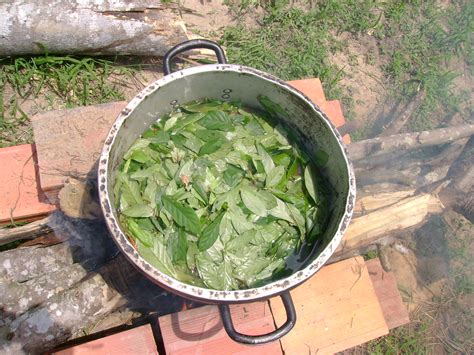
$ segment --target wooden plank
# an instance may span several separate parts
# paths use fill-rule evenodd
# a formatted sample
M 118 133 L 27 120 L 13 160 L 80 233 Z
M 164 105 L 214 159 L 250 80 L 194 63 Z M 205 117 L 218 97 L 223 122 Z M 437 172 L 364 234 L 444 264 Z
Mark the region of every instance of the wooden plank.
M 55 210 L 55 206 L 45 202 L 44 197 L 37 184 L 35 159 L 35 145 L 26 144 L 17 146 L 2 148 L 0 150 L 0 160 L 1 164 L 0 175 L 0 224 L 11 223 L 11 221 L 33 220 L 41 218 L 51 211 Z
M 105 138 L 112 125 L 119 113 L 125 106 L 127 102 L 114 102 L 110 103 L 62 110 L 50 111 L 33 116 L 32 121 L 34 134 L 38 155 L 40 185 L 44 192 L 59 190 L 68 177 L 83 178 L 96 177 L 96 163 Z
M 382 267 L 378 258 L 366 261 L 366 266 L 376 294 L 381 306 L 388 328 L 392 329 L 402 325 L 408 324 L 410 321 L 407 307 L 404 304 L 397 287 L 397 282 L 393 272 L 385 272 Z
M 129 354 L 152 355 L 158 354 L 158 352 L 150 324 L 145 324 L 145 325 L 124 331 L 105 337 L 101 338 L 85 343 L 51 353 L 53 354 L 62 355 L 116 355 Z
M 295 328 L 287 335 L 280 340 L 284 353 L 288 355 L 311 354 L 326 354 L 333 353 L 347 349 L 384 335 L 388 334 L 388 328 L 366 267 L 362 257 L 356 257 L 324 267 L 313 277 L 305 283 L 291 291 L 297 314 L 297 320 Z M 280 298 L 272 298 L 270 302 L 272 311 L 277 325 L 281 325 L 287 318 Z
M 279 342 L 274 342 L 258 346 L 250 346 L 237 343 L 230 339 L 223 328 L 217 306 L 206 306 L 159 317 L 159 323 L 167 355 L 200 354 L 210 355 L 215 354 L 282 354 Z M 236 329 L 244 334 L 256 335 L 269 332 L 275 329 L 272 315 L 267 302 L 258 302 L 249 304 L 231 305 L 232 318 Z

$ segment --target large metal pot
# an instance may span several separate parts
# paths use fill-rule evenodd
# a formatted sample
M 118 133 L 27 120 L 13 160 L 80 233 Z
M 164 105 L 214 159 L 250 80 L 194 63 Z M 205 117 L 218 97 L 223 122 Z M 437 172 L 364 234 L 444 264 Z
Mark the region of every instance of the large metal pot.
M 166 76 L 150 85 L 135 97 L 119 115 L 106 138 L 99 162 L 98 175 L 100 201 L 107 225 L 115 242 L 128 259 L 150 279 L 167 290 L 184 297 L 206 303 L 218 304 L 224 327 L 231 338 L 242 343 L 257 344 L 276 340 L 290 331 L 297 319 L 289 291 L 314 275 L 329 258 L 339 244 L 351 218 L 355 199 L 355 180 L 351 164 L 348 159 L 346 149 L 340 135 L 324 113 L 302 93 L 272 75 L 245 66 L 226 64 L 225 54 L 216 43 L 204 40 L 192 40 L 178 45 L 169 51 L 164 58 L 164 71 Z M 244 105 L 251 107 L 260 107 L 256 97 L 262 94 L 280 105 L 287 112 L 287 118 L 281 117 L 284 124 L 299 135 L 309 155 L 313 157 L 320 148 L 329 154 L 329 161 L 324 171 L 334 190 L 332 205 L 328 225 L 321 242 L 312 251 L 306 263 L 291 275 L 261 287 L 232 291 L 220 291 L 192 286 L 181 282 L 161 272 L 152 266 L 141 257 L 127 238 L 118 222 L 114 201 L 113 188 L 117 169 L 125 153 L 136 139 L 158 118 L 180 104 L 204 98 L 231 100 L 240 99 Z M 281 296 L 287 312 L 287 322 L 273 333 L 257 336 L 242 335 L 234 330 L 228 304 L 248 302 L 269 298 L 277 295 Z M 171 59 L 179 53 L 196 48 L 211 48 L 216 54 L 220 64 L 198 66 L 171 73 L 170 66 Z

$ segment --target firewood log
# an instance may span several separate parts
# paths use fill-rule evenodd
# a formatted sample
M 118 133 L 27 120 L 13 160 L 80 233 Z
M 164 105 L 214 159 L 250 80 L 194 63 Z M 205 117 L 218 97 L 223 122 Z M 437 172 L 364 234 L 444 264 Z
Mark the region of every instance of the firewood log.
M 161 56 L 171 47 L 187 39 L 184 25 L 179 16 L 172 11 L 169 6 L 159 1 L 126 0 L 120 1 L 113 1 L 71 0 L 67 1 L 53 0 L 14 0 L 0 3 L 0 17 L 3 24 L 0 28 L 0 57 L 30 54 L 55 53 L 80 54 L 104 54 L 108 55 L 123 54 Z
M 353 143 L 348 148 L 350 156 L 354 161 L 369 156 L 376 156 L 394 151 L 408 151 L 421 148 L 450 142 L 470 136 L 474 134 L 474 124 L 465 124 L 426 131 L 411 133 L 398 134 L 385 137 L 378 137 Z

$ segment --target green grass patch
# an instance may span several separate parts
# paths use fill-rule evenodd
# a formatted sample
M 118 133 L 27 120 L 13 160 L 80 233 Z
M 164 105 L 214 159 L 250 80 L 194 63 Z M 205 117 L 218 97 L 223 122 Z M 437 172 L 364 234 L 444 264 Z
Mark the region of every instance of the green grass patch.
M 442 10 L 434 0 L 423 1 L 419 0 L 406 1 L 398 0 L 383 2 L 371 0 L 324 0 L 316 2 L 300 2 L 295 5 L 283 0 L 277 1 L 251 0 L 241 1 L 229 1 L 231 9 L 237 9 L 240 15 L 257 7 L 262 8 L 264 13 L 260 26 L 252 27 L 243 25 L 227 28 L 222 37 L 222 43 L 226 46 L 230 61 L 267 71 L 285 80 L 319 77 L 329 99 L 337 98 L 343 100 L 346 110 L 352 106 L 348 91 L 339 84 L 344 75 L 344 67 L 337 67 L 330 59 L 333 53 L 347 49 L 346 42 L 340 40 L 342 33 L 351 33 L 349 41 L 358 41 L 362 36 L 375 38 L 380 56 L 383 60 L 384 78 L 378 78 L 386 83 L 389 91 L 388 95 L 396 101 L 410 101 L 419 91 L 423 92 L 423 100 L 409 122 L 409 130 L 419 130 L 433 128 L 442 124 L 443 120 L 461 109 L 464 98 L 462 90 L 455 88 L 454 81 L 462 72 L 452 65 L 454 59 L 461 59 L 471 70 L 474 59 L 473 41 L 474 25 L 474 2 L 462 0 L 453 1 Z M 357 60 L 351 60 L 350 52 L 348 65 L 357 66 Z M 367 61 L 371 60 L 369 52 Z
M 374 34 L 380 40 L 380 50 L 387 55 L 389 61 L 385 68 L 385 74 L 391 85 L 391 94 L 397 98 L 406 101 L 411 99 L 420 91 L 424 93 L 424 99 L 409 123 L 409 127 L 413 130 L 431 129 L 442 123 L 444 117 L 449 116 L 458 111 L 463 100 L 463 93 L 455 88 L 454 79 L 463 73 L 452 65 L 453 59 L 460 58 L 467 66 L 472 68 L 472 59 L 474 35 L 474 3 L 470 1 L 454 1 L 445 9 L 439 7 L 437 1 L 394 1 L 388 2 L 384 11 L 384 21 Z
M 377 339 L 369 342 L 366 347 L 366 352 L 370 354 L 379 355 L 414 354 L 426 354 L 430 353 L 429 349 L 426 344 L 427 343 L 426 339 L 428 335 L 429 327 L 428 323 L 424 322 L 419 324 L 401 327 L 391 330 L 389 335 Z
M 68 108 L 120 100 L 124 98 L 118 82 L 121 78 L 128 78 L 134 75 L 135 70 L 129 67 L 117 66 L 114 61 L 98 58 L 44 55 L 32 57 L 22 57 L 0 60 L 0 146 L 5 146 L 31 142 L 31 136 L 28 116 L 21 108 L 22 102 L 28 99 L 36 99 L 41 95 L 48 109 L 57 106 Z

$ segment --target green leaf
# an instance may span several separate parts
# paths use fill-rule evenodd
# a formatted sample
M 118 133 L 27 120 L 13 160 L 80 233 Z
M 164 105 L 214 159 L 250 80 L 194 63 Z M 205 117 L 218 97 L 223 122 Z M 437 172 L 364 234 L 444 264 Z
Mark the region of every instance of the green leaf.
M 285 168 L 282 166 L 276 166 L 267 173 L 267 176 L 265 182 L 267 188 L 270 188 L 277 185 L 281 181 L 285 174 Z
M 329 159 L 329 155 L 323 150 L 318 150 L 315 155 L 314 159 L 317 165 L 321 167 L 327 166 L 326 165 Z
M 265 203 L 260 197 L 256 189 L 250 190 L 246 188 L 240 189 L 240 194 L 243 202 L 246 207 L 255 214 L 264 218 L 268 213 Z
M 214 243 L 217 239 L 219 235 L 219 230 L 220 224 L 224 215 L 224 212 L 221 212 L 211 223 L 204 228 L 199 238 L 198 243 L 198 247 L 200 251 L 204 251 L 210 248 Z
M 204 141 L 207 142 L 211 140 L 217 139 L 220 138 L 225 138 L 224 134 L 222 132 L 209 130 L 197 130 L 193 132 L 195 136 Z
M 150 217 L 154 215 L 154 211 L 153 208 L 148 205 L 142 204 L 136 204 L 121 211 L 121 213 L 129 217 Z
M 263 95 L 259 95 L 257 98 L 260 103 L 266 111 L 270 113 L 273 116 L 279 117 L 283 117 L 283 118 L 288 116 L 285 110 L 278 104 L 272 101 L 267 97 Z
M 200 125 L 210 130 L 232 131 L 235 129 L 233 124 L 232 119 L 229 115 L 222 111 L 211 111 L 204 116 L 199 122 Z
M 215 152 L 220 148 L 228 141 L 225 137 L 218 137 L 208 141 L 203 145 L 199 151 L 199 156 L 201 156 L 207 154 L 211 154 Z
M 193 209 L 180 203 L 170 196 L 162 196 L 161 200 L 163 204 L 164 209 L 171 215 L 176 224 L 184 228 L 190 232 L 196 235 L 200 234 L 201 228 L 199 219 Z
M 311 170 L 310 165 L 307 165 L 304 171 L 304 179 L 305 187 L 307 191 L 315 203 L 319 203 L 318 202 L 316 187 L 315 182 L 314 182 Z
M 133 237 L 141 241 L 144 245 L 149 246 L 153 245 L 153 234 L 149 231 L 143 230 L 143 229 L 139 227 L 138 223 L 134 220 L 130 218 L 128 218 L 127 223 L 127 227 L 128 231 L 132 234 Z
M 188 246 L 186 234 L 184 230 L 180 228 L 177 233 L 173 233 L 172 237 L 170 239 L 171 245 L 170 245 L 172 252 L 172 258 L 173 262 L 185 262 L 187 254 Z
M 258 153 L 262 159 L 262 163 L 265 171 L 268 175 L 269 174 L 271 170 L 275 167 L 275 165 L 272 158 L 263 147 L 260 143 L 256 145 Z
M 215 264 L 209 256 L 205 253 L 196 256 L 196 264 L 198 272 L 200 277 L 208 288 L 219 290 L 224 289 L 224 280 L 222 270 L 222 268 Z
M 200 198 L 203 203 L 208 204 L 209 202 L 209 198 L 204 188 L 201 183 L 197 181 L 193 181 L 192 183 L 192 187 L 197 194 Z
M 244 172 L 240 169 L 232 165 L 228 165 L 228 168 L 224 171 L 223 176 L 223 178 L 226 184 L 231 187 L 235 187 L 241 181 L 244 174 Z

